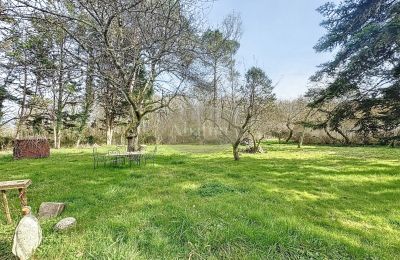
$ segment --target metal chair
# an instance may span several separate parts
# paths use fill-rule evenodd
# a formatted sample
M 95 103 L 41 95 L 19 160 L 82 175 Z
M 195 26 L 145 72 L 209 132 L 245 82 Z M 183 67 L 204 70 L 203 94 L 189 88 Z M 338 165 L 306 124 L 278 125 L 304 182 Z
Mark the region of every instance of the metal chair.
M 125 162 L 125 157 L 119 156 L 120 155 L 120 151 L 117 149 L 113 150 L 109 150 L 107 155 L 110 160 L 111 163 L 115 166 L 116 166 L 120 163 L 118 162 Z
M 98 167 L 99 163 L 102 162 L 103 162 L 105 166 L 106 162 L 106 157 L 104 155 L 100 155 L 97 151 L 97 149 L 95 146 L 93 149 L 93 169 L 97 169 L 95 168 Z
M 128 155 L 127 158 L 129 162 L 129 166 L 131 167 L 132 163 L 133 162 L 137 164 L 138 165 L 140 165 L 142 156 L 142 154 L 130 154 L 132 155 Z
M 148 159 L 149 161 L 151 160 L 153 164 L 154 167 L 155 163 L 156 156 L 158 149 L 157 145 L 156 145 L 153 151 L 149 153 L 144 154 L 144 163 L 146 166 Z

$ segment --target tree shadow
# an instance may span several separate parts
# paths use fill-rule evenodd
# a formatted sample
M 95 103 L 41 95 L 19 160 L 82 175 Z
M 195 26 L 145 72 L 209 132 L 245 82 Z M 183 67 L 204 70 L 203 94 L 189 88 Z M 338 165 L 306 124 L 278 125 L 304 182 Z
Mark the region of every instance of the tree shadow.
M 352 156 L 330 147 L 323 147 L 321 155 L 318 148 L 308 147 L 303 152 L 288 146 L 289 154 L 280 154 L 288 150 L 273 147 L 266 155 L 243 155 L 240 162 L 233 161 L 229 150 L 196 152 L 168 150 L 157 155 L 155 164 L 130 167 L 100 167 L 94 171 L 90 151 L 79 153 L 56 153 L 50 158 L 38 160 L 14 161 L 7 157 L 0 157 L 0 169 L 5 178 L 31 178 L 33 183 L 29 193 L 33 206 L 36 210 L 41 201 L 67 201 L 69 213 L 85 219 L 84 226 L 89 227 L 102 221 L 108 224 L 114 217 L 109 211 L 140 215 L 149 223 L 145 230 L 154 228 L 173 245 L 188 253 L 190 241 L 204 257 L 221 254 L 230 243 L 264 253 L 268 247 L 274 254 L 294 258 L 301 256 L 309 258 L 308 252 L 314 251 L 326 257 L 363 258 L 379 255 L 389 257 L 394 256 L 396 241 L 385 241 L 399 232 L 395 211 L 399 211 L 398 198 L 400 194 L 400 165 L 395 163 L 396 155 L 386 156 L 384 161 L 379 159 L 384 155 L 358 156 L 357 150 L 349 152 Z M 0 239 L 0 258 L 10 245 L 6 240 Z M 105 210 L 99 206 L 105 203 L 111 208 Z M 150 243 L 145 236 L 138 243 Z M 207 244 L 211 247 L 211 251 L 204 249 Z M 34 171 L 27 172 L 27 166 Z

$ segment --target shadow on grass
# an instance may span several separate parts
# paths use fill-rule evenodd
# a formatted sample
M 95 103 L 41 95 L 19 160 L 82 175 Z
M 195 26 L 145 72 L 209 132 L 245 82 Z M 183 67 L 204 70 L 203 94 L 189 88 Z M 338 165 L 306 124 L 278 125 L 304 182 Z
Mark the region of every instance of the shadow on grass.
M 33 182 L 28 195 L 34 210 L 43 201 L 64 201 L 68 205 L 66 214 L 78 217 L 81 227 L 79 235 L 83 237 L 97 225 L 113 230 L 111 238 L 121 245 L 133 240 L 146 257 L 157 258 L 169 252 L 171 257 L 187 256 L 193 251 L 201 258 L 214 257 L 245 256 L 281 258 L 389 258 L 395 255 L 400 221 L 396 216 L 399 211 L 398 198 L 400 194 L 400 165 L 395 163 L 398 154 L 376 152 L 371 147 L 369 151 L 358 148 L 347 149 L 331 147 L 309 147 L 299 150 L 290 145 L 284 147 L 268 146 L 269 153 L 262 155 L 243 155 L 241 162 L 233 161 L 228 147 L 224 146 L 209 149 L 172 146 L 157 156 L 156 163 L 143 166 L 100 167 L 94 170 L 90 150 L 71 152 L 56 152 L 49 158 L 38 160 L 14 161 L 8 156 L 0 157 L 0 169 L 4 179 L 32 178 Z M 5 235 L 0 237 L 0 256 L 7 255 L 12 229 L 0 229 Z M 53 239 L 58 239 L 58 235 L 47 233 Z M 14 210 L 18 201 L 13 199 Z M 51 224 L 45 223 L 45 228 L 49 229 Z

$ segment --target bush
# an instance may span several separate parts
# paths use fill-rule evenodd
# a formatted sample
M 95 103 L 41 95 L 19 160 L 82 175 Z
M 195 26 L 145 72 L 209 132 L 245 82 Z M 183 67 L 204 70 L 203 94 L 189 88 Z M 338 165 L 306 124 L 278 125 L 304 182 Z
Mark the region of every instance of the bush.
M 307 145 L 320 144 L 333 144 L 335 141 L 327 136 L 323 131 L 315 130 L 314 131 L 308 132 L 307 131 L 304 135 L 303 144 Z M 294 142 L 299 142 L 301 135 L 301 133 L 295 133 L 292 139 L 296 141 Z
M 0 136 L 0 150 L 4 150 L 8 148 L 11 148 L 12 147 L 13 139 L 12 137 L 8 136 Z
M 95 142 L 95 137 L 92 135 L 90 135 L 86 137 L 86 142 L 91 145 L 93 145 Z
M 252 140 L 250 138 L 246 137 L 242 139 L 240 143 L 240 145 L 247 146 L 251 145 L 252 144 Z
M 244 153 L 264 153 L 264 151 L 262 147 L 260 146 L 259 145 L 256 152 L 256 148 L 251 145 L 248 146 L 239 150 Z
M 156 144 L 157 140 L 157 138 L 153 135 L 147 135 L 143 137 L 143 143 L 146 144 Z

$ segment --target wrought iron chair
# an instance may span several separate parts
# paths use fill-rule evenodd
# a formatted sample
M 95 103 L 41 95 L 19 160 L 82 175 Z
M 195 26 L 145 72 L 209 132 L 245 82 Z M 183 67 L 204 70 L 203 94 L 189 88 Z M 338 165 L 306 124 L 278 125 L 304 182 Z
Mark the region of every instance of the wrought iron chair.
M 138 165 L 140 165 L 142 156 L 142 154 L 132 154 L 127 157 L 127 158 L 129 162 L 129 166 L 131 167 L 132 163 L 133 162 Z
M 152 161 L 154 167 L 155 164 L 156 156 L 158 149 L 157 145 L 155 146 L 153 151 L 149 153 L 145 153 L 143 157 L 144 157 L 144 163 L 146 166 L 147 162 L 148 161 Z
M 120 155 L 120 151 L 117 149 L 113 150 L 109 150 L 107 155 L 111 163 L 115 166 L 117 166 L 121 161 L 121 164 L 125 162 L 125 157 L 121 156 L 118 155 Z
M 107 159 L 105 155 L 103 155 L 99 154 L 96 147 L 94 147 L 93 150 L 93 169 L 96 169 L 99 165 L 99 163 L 103 162 L 105 166 L 106 162 L 106 158 Z
M 131 167 L 133 161 L 135 163 L 138 165 L 141 165 L 141 162 L 146 163 L 146 150 L 147 146 L 145 145 L 140 145 L 139 152 L 141 153 L 137 153 L 129 155 L 127 158 L 129 160 L 130 164 Z

